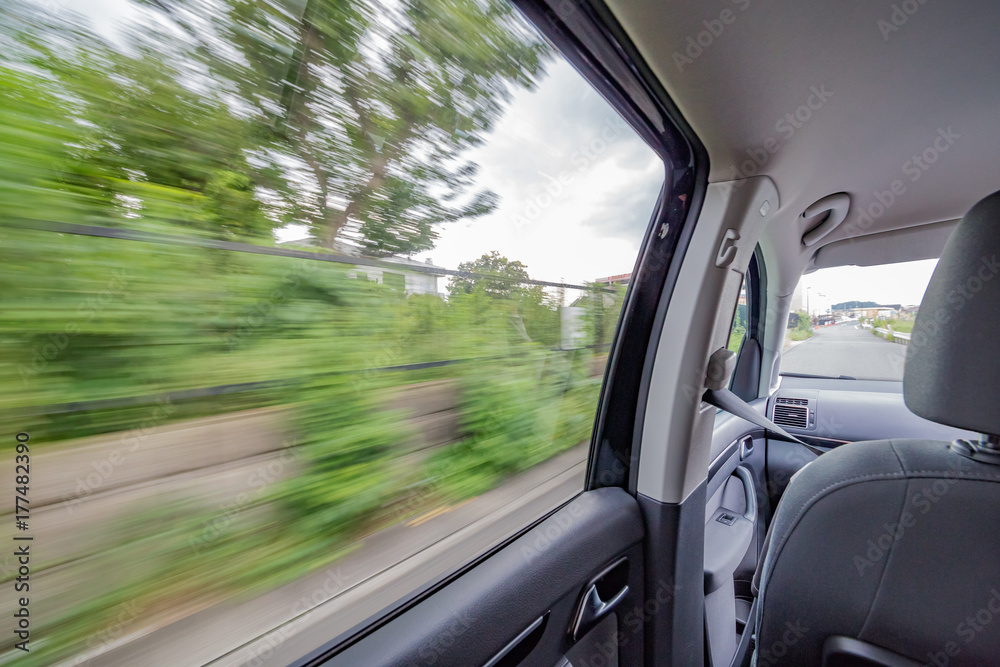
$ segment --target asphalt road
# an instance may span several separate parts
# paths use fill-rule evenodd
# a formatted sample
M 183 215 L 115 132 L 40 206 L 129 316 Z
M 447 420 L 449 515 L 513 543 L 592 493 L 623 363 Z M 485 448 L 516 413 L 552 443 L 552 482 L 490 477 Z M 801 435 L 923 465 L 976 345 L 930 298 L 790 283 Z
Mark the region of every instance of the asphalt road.
M 439 507 L 379 531 L 362 540 L 352 552 L 310 576 L 249 600 L 230 600 L 146 632 L 123 638 L 95 655 L 82 656 L 87 664 L 101 667 L 203 665 L 218 667 L 282 667 L 319 647 L 423 585 L 450 572 L 579 493 L 583 489 L 587 450 L 582 444 L 511 479 L 499 487 L 461 505 Z M 80 664 L 71 659 L 63 665 Z
M 786 350 L 783 354 L 780 371 L 836 377 L 844 375 L 858 379 L 891 380 L 902 380 L 906 351 L 906 346 L 887 341 L 852 323 L 818 328 L 813 337 Z

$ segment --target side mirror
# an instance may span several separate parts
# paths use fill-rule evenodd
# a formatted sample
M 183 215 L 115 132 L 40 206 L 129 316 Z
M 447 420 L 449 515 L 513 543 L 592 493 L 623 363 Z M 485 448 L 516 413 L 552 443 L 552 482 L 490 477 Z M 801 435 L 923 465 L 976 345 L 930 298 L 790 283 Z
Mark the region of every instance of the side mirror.
M 798 313 L 793 312 L 789 314 L 787 328 L 791 329 L 793 328 L 797 328 L 799 324 L 799 317 L 800 317 Z

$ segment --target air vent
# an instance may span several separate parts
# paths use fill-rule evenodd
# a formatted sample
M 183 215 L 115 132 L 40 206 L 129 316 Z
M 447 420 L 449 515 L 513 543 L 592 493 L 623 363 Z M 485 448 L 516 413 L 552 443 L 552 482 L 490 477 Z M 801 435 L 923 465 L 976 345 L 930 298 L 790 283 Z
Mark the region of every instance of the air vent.
M 808 399 L 792 398 L 777 398 L 776 401 L 777 404 L 799 405 L 808 406 Z
M 773 418 L 774 423 L 784 426 L 789 426 L 799 428 L 806 428 L 808 424 L 808 407 L 798 405 L 776 404 L 774 409 Z M 777 401 L 780 403 L 781 399 Z

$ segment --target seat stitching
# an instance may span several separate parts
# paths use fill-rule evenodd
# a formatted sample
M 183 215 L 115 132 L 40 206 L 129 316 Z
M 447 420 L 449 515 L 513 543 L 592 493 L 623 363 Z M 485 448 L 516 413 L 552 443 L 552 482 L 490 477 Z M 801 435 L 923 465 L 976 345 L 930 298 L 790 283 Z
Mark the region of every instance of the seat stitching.
M 861 628 L 858 632 L 858 638 L 864 635 L 870 621 L 876 605 L 879 599 L 886 575 L 889 570 L 897 542 L 897 540 L 893 540 L 890 544 L 876 588 Z M 908 480 L 902 496 L 900 509 L 897 518 L 897 525 L 901 524 L 906 507 L 906 500 L 909 495 L 910 483 Z M 905 472 L 906 468 L 891 440 L 889 440 L 889 447 L 896 457 L 901 469 Z
M 905 471 L 907 475 L 937 474 L 949 477 L 964 477 L 972 479 L 980 479 L 988 481 L 1000 481 L 1000 475 L 986 475 L 979 473 L 967 473 L 950 470 L 913 470 L 911 471 Z
M 775 567 L 787 541 L 786 536 L 790 534 L 806 510 L 810 508 L 815 501 L 832 489 L 837 489 L 870 480 L 902 478 L 905 473 L 877 473 L 856 476 L 839 480 L 828 485 L 819 491 L 803 504 L 791 522 L 786 532 L 782 536 L 775 535 L 772 544 L 773 557 L 769 558 L 770 562 L 770 567 L 765 566 L 762 578 L 759 595 L 759 602 L 760 610 L 759 615 L 761 628 L 764 624 L 764 614 L 767 608 L 765 604 L 765 595 L 767 590 L 771 572 Z

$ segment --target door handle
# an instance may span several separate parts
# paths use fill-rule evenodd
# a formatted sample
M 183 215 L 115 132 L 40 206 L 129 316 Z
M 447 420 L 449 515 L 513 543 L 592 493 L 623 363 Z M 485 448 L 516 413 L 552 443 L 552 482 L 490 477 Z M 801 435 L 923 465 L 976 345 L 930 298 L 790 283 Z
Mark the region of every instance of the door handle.
M 629 586 L 625 584 L 616 592 L 606 597 L 602 597 L 601 590 L 605 577 L 614 574 L 620 576 L 624 573 L 623 581 L 627 581 L 628 563 L 627 557 L 623 557 L 604 570 L 592 580 L 581 600 L 571 630 L 572 639 L 576 641 L 617 605 L 629 593 Z
M 596 583 L 591 585 L 584 597 L 573 627 L 573 639 L 576 640 L 592 627 L 619 602 L 628 592 L 629 588 L 627 584 L 607 601 L 601 599 Z
M 752 475 L 749 469 L 741 465 L 736 468 L 734 473 L 739 479 L 743 486 L 745 501 L 745 511 L 743 516 L 752 523 L 756 521 L 757 509 L 757 500 L 755 486 Z

